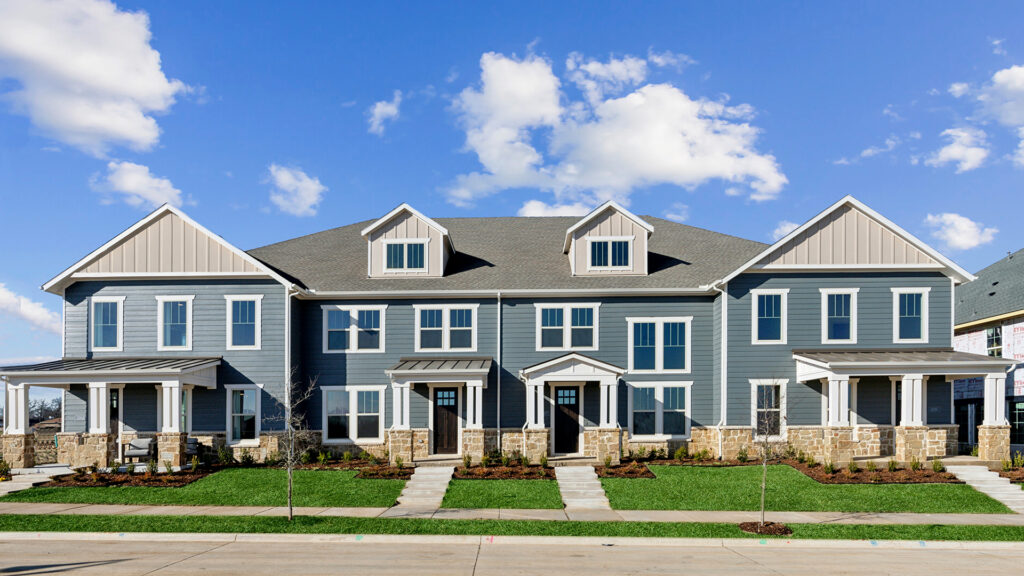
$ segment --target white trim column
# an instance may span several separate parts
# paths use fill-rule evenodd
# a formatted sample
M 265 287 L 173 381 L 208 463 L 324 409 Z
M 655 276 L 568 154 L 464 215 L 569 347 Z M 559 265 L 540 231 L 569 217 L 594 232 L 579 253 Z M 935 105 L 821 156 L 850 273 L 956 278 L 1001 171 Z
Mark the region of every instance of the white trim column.
M 466 429 L 482 429 L 482 414 L 483 400 L 482 396 L 483 388 L 483 380 L 478 380 L 474 381 L 470 380 L 466 382 L 467 396 L 467 405 L 466 409 L 467 419 Z
M 5 418 L 6 426 L 5 433 L 13 435 L 25 435 L 29 434 L 29 385 L 24 383 L 14 384 L 8 383 L 6 386 L 6 403 Z
M 162 412 L 161 419 L 161 433 L 171 434 L 184 432 L 181 428 L 181 420 L 180 416 L 182 407 L 181 404 L 182 388 L 181 381 L 166 381 L 161 383 L 161 393 L 162 397 L 161 408 Z
M 88 397 L 88 404 L 89 424 L 88 429 L 90 434 L 110 434 L 109 423 L 110 388 L 109 383 L 103 382 L 90 382 L 88 385 L 89 396 Z
M 916 374 L 903 375 L 901 382 L 902 398 L 902 409 L 901 426 L 923 426 L 926 412 L 925 406 L 924 383 L 924 375 Z
M 850 379 L 846 376 L 837 376 L 833 375 L 828 378 L 828 410 L 827 425 L 841 427 L 850 426 L 850 410 L 849 406 L 850 390 Z
M 604 377 L 599 381 L 600 389 L 600 416 L 599 427 L 604 428 L 613 428 L 617 426 L 617 417 L 618 377 Z
M 409 412 L 409 401 L 411 384 L 407 382 L 401 383 L 392 382 L 393 407 L 392 415 L 393 429 L 400 430 L 408 430 L 410 427 Z
M 543 391 L 543 381 L 537 381 L 529 380 L 526 385 L 527 397 L 527 428 L 532 429 L 540 429 L 544 428 L 545 415 L 544 408 L 545 401 Z
M 984 413 L 982 425 L 989 426 L 994 426 L 1005 425 L 1008 423 L 1005 415 L 1005 387 L 1006 373 L 992 373 L 985 376 L 984 393 Z

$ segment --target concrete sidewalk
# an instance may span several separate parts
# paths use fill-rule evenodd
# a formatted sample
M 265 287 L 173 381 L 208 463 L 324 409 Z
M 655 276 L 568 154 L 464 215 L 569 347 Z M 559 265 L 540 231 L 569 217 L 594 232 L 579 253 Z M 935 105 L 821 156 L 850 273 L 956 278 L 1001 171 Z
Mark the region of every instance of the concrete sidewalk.
M 567 521 L 693 522 L 710 523 L 735 523 L 758 520 L 759 513 L 755 511 L 682 511 L 660 510 L 482 509 L 413 509 L 402 511 L 395 508 L 322 508 L 297 507 L 294 514 L 304 516 L 371 517 L 408 518 Z M 0 514 L 55 514 L 136 516 L 141 515 L 193 516 L 285 516 L 288 510 L 283 507 L 177 506 L 39 503 L 0 502 Z M 1024 514 L 945 514 L 889 513 L 799 512 L 768 512 L 765 517 L 771 521 L 786 523 L 827 524 L 920 524 L 1024 526 Z

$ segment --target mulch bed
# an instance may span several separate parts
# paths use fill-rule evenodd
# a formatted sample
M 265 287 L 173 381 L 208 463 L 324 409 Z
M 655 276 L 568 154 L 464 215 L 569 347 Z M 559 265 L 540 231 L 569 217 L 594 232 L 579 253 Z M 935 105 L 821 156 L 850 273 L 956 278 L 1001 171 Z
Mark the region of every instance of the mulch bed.
M 86 474 L 70 474 L 57 476 L 41 486 L 48 487 L 107 487 L 120 486 L 143 487 L 179 487 L 187 485 L 209 475 L 211 471 L 199 471 L 194 473 L 190 472 L 180 472 L 172 474 L 165 473 L 150 475 L 143 473 L 130 474 L 124 473 L 112 474 L 108 473 Z
M 1009 479 L 1013 483 L 1024 483 L 1024 468 L 1018 468 L 1008 471 L 999 471 L 999 476 Z
M 653 472 L 652 473 L 646 464 L 642 464 L 636 461 L 631 461 L 630 463 L 613 466 L 594 466 L 599 478 L 656 478 Z
M 790 535 L 794 532 L 785 525 L 780 523 L 766 522 L 762 525 L 757 522 L 744 522 L 739 524 L 739 528 L 743 531 L 749 533 L 763 535 L 781 536 Z
M 390 466 L 379 465 L 375 466 L 363 466 L 355 477 L 359 479 L 388 479 L 409 480 L 414 472 L 413 468 L 407 467 L 399 468 Z
M 455 468 L 454 479 L 521 479 L 525 480 L 554 479 L 555 477 L 553 468 L 537 466 L 524 467 L 520 465 L 512 466 L 489 466 L 485 468 L 481 466 L 474 466 L 467 468 L 460 466 Z

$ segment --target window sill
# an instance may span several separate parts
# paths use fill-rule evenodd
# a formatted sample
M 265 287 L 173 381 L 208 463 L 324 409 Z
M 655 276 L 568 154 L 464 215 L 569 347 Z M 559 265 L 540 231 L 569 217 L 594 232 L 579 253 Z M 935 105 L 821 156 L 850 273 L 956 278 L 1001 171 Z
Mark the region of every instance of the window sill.
M 778 340 L 774 341 L 766 340 L 752 340 L 751 343 L 753 345 L 784 345 L 788 343 L 784 340 Z
M 645 375 L 672 375 L 689 374 L 692 372 L 688 369 L 680 370 L 635 370 L 631 369 L 627 371 L 628 374 Z
M 928 344 L 928 339 L 924 339 L 896 339 L 892 342 L 895 344 Z
M 226 346 L 225 350 L 232 351 L 260 351 L 262 347 L 254 346 Z
M 326 439 L 322 441 L 322 444 L 327 445 L 341 446 L 362 445 L 380 445 L 384 444 L 384 438 L 358 438 L 354 439 L 348 438 L 343 439 Z
M 234 448 L 258 448 L 260 444 L 259 438 L 256 439 L 250 439 L 231 442 L 232 441 L 226 442 L 226 446 Z
M 858 340 L 854 339 L 840 340 L 831 340 L 825 339 L 821 341 L 821 344 L 826 345 L 856 345 Z
M 691 436 L 689 434 L 683 435 L 660 434 L 648 435 L 639 435 L 631 434 L 629 439 L 633 441 L 644 442 L 662 441 L 681 440 L 690 440 Z

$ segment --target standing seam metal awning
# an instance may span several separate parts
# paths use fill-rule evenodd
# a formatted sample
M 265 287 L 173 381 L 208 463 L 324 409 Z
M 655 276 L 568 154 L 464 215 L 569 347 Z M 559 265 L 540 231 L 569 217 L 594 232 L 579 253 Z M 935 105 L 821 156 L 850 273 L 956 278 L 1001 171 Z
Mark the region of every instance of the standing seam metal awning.
M 463 374 L 488 374 L 494 361 L 489 357 L 409 357 L 400 359 L 398 363 L 385 371 L 388 375 L 426 375 Z
M 30 384 L 81 383 L 97 380 L 119 383 L 124 381 L 141 382 L 154 382 L 166 377 L 192 381 L 198 386 L 216 387 L 216 368 L 223 360 L 219 357 L 123 357 L 119 358 L 68 358 L 36 364 L 4 367 L 0 368 L 0 378 L 9 382 L 16 381 Z
M 861 376 L 914 374 L 931 375 L 970 375 L 1005 372 L 1018 363 L 1012 360 L 962 352 L 946 348 L 921 349 L 801 350 L 793 350 L 793 357 L 797 364 L 797 380 L 804 381 L 825 378 L 830 374 L 857 375 Z

